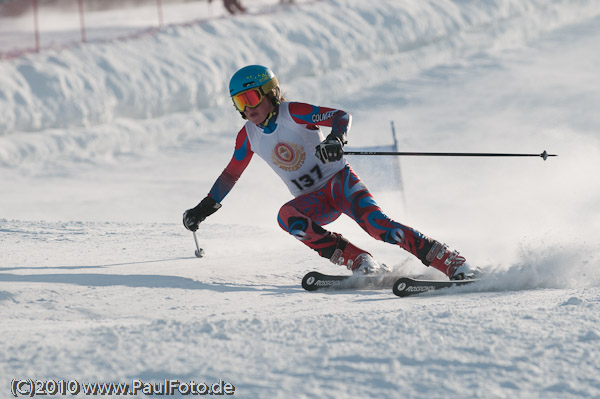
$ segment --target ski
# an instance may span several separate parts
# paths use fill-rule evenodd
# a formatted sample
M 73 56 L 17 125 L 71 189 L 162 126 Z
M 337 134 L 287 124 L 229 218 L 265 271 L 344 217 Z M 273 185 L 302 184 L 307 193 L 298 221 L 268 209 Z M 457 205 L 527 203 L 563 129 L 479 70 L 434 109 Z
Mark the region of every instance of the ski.
M 355 274 L 353 275 L 329 275 L 313 271 L 306 274 L 302 280 L 302 286 L 306 291 L 327 290 L 339 290 L 362 289 L 389 289 L 398 278 L 397 275 L 390 274 L 368 275 Z
M 392 289 L 394 294 L 400 297 L 404 297 L 430 291 L 438 290 L 444 288 L 448 288 L 472 283 L 478 280 L 450 280 L 446 281 L 434 280 L 421 280 L 403 277 L 396 280 L 393 284 Z

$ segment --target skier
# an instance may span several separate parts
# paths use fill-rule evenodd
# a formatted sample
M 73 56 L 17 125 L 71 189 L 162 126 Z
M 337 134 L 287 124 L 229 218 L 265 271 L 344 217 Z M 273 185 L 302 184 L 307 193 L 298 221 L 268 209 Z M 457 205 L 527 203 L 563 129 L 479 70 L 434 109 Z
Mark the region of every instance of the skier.
M 351 115 L 345 111 L 298 102 L 289 102 L 283 97 L 277 78 L 269 68 L 258 65 L 249 65 L 238 70 L 230 80 L 229 89 L 234 106 L 246 122 L 238 133 L 233 157 L 216 181 L 208 194 L 197 206 L 184 212 L 183 223 L 188 230 L 196 231 L 199 224 L 221 207 L 221 202 L 233 187 L 255 153 L 265 160 L 281 178 L 295 198 L 282 206 L 278 214 L 278 224 L 286 231 L 323 257 L 356 273 L 372 274 L 390 271 L 388 267 L 377 262 L 370 253 L 354 245 L 340 234 L 326 230 L 324 226 L 334 221 L 343 213 L 351 217 L 372 237 L 401 247 L 415 256 L 425 264 L 441 271 L 451 279 L 473 278 L 474 270 L 457 251 L 450 251 L 447 246 L 389 218 L 382 211 L 367 188 L 344 158 L 343 150 L 351 124 Z M 325 139 L 320 126 L 331 127 L 331 132 Z

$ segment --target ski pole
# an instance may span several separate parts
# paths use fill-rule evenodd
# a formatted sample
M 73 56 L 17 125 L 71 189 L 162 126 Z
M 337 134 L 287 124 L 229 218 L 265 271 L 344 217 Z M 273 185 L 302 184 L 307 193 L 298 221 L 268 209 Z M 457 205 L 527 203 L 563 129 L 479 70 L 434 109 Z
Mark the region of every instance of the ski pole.
M 196 233 L 197 232 L 193 231 L 193 235 L 196 247 L 195 256 L 199 258 L 203 257 L 204 253 L 204 250 L 200 248 L 198 242 L 197 238 Z
M 448 152 L 396 152 L 374 151 L 344 151 L 344 155 L 379 155 L 402 156 L 425 156 L 468 157 L 541 157 L 544 161 L 549 157 L 559 156 L 556 154 L 548 154 L 545 150 L 540 154 L 505 153 L 470 153 Z

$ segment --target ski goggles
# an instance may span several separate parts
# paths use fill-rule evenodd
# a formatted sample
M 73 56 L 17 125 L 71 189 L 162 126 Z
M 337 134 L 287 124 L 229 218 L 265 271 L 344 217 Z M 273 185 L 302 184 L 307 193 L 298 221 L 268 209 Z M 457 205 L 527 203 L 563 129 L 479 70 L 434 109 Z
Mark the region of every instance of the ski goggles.
M 273 78 L 261 86 L 248 89 L 239 93 L 235 94 L 231 97 L 235 107 L 238 111 L 243 113 L 245 111 L 246 107 L 253 108 L 257 107 L 263 99 L 265 95 L 278 86 L 278 81 L 274 76 Z
M 232 98 L 234 105 L 238 111 L 243 112 L 246 107 L 253 108 L 257 107 L 261 102 L 264 96 L 260 88 L 253 88 L 234 95 Z

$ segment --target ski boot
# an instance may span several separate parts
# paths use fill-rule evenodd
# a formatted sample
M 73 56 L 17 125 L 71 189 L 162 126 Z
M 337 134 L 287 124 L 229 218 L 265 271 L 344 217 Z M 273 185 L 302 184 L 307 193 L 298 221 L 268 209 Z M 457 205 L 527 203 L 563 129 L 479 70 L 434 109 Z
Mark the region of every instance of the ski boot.
M 480 274 L 479 269 L 470 265 L 463 256 L 459 255 L 459 251 L 450 251 L 446 245 L 434 240 L 424 260 L 422 260 L 425 265 L 431 266 L 447 275 L 450 280 L 455 280 L 476 279 Z
M 335 264 L 345 266 L 355 274 L 380 274 L 392 271 L 388 266 L 378 263 L 371 255 L 371 254 L 355 246 L 340 235 L 337 235 L 338 239 L 338 243 L 336 248 L 330 259 L 331 262 Z

